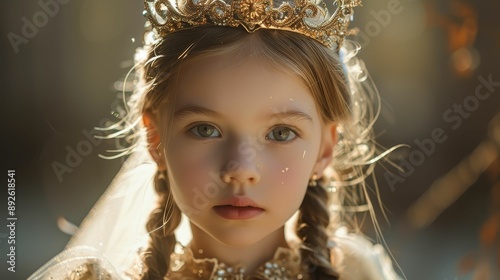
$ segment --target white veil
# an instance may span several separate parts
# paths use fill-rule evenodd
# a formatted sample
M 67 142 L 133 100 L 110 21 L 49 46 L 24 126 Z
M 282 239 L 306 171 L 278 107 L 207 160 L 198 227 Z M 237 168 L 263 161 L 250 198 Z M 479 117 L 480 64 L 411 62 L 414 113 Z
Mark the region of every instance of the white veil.
M 150 158 L 148 151 L 143 148 L 138 148 L 134 153 L 130 155 L 111 184 L 85 218 L 76 234 L 72 237 L 65 250 L 33 274 L 29 279 L 65 279 L 74 269 L 87 262 L 92 261 L 99 263 L 98 267 L 102 268 L 113 277 L 110 279 L 120 279 L 124 276 L 119 274 L 130 266 L 138 248 L 146 244 L 148 237 L 145 227 L 148 217 L 154 206 L 157 198 L 152 183 L 157 164 Z

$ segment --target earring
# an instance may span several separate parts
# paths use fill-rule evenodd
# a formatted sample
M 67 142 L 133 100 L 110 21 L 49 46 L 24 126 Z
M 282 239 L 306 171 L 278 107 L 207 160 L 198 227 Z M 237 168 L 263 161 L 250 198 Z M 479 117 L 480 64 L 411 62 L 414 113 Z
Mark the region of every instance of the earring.
M 314 173 L 312 177 L 309 179 L 308 186 L 311 187 L 316 187 L 317 185 L 317 181 L 318 177 L 316 173 Z

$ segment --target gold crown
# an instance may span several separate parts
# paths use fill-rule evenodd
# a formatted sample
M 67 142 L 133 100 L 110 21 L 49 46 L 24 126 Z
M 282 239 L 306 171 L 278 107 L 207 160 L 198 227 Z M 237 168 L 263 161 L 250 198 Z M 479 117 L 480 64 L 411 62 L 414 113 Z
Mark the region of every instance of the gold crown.
M 144 14 L 158 34 L 162 36 L 179 30 L 202 26 L 209 26 L 213 25 L 234 27 L 243 26 L 249 33 L 262 28 L 292 31 L 311 37 L 329 48 L 338 48 L 342 43 L 345 37 L 352 32 L 347 28 L 352 18 L 354 7 L 361 5 L 361 0 L 330 0 L 328 5 L 324 2 L 314 2 L 307 0 L 284 0 L 279 6 L 272 0 L 153 0 L 144 0 L 145 8 Z

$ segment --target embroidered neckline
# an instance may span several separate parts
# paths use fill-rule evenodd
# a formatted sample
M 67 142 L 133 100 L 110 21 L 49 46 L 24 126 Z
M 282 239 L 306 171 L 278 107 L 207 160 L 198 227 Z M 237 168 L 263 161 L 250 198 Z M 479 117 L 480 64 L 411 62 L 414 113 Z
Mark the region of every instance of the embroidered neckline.
M 171 254 L 170 264 L 170 268 L 165 278 L 170 280 L 185 279 L 214 280 L 242 280 L 259 279 L 282 280 L 300 279 L 307 280 L 308 278 L 301 269 L 301 263 L 300 256 L 297 251 L 291 248 L 287 248 L 279 247 L 274 254 L 273 258 L 262 265 L 254 272 L 250 276 L 245 276 L 245 269 L 241 267 L 230 267 L 214 258 L 207 258 L 199 259 L 195 258 L 191 249 L 183 246 L 181 244 L 177 244 L 175 252 Z

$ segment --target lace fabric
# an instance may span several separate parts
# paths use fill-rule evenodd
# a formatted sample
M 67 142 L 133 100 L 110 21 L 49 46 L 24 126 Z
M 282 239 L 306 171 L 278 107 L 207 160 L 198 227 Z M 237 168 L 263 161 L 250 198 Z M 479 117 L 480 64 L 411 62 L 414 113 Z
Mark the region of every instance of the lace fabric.
M 96 249 L 88 246 L 77 246 L 65 250 L 48 262 L 27 279 L 34 280 L 50 279 L 57 280 L 110 280 L 121 279 L 112 264 Z

